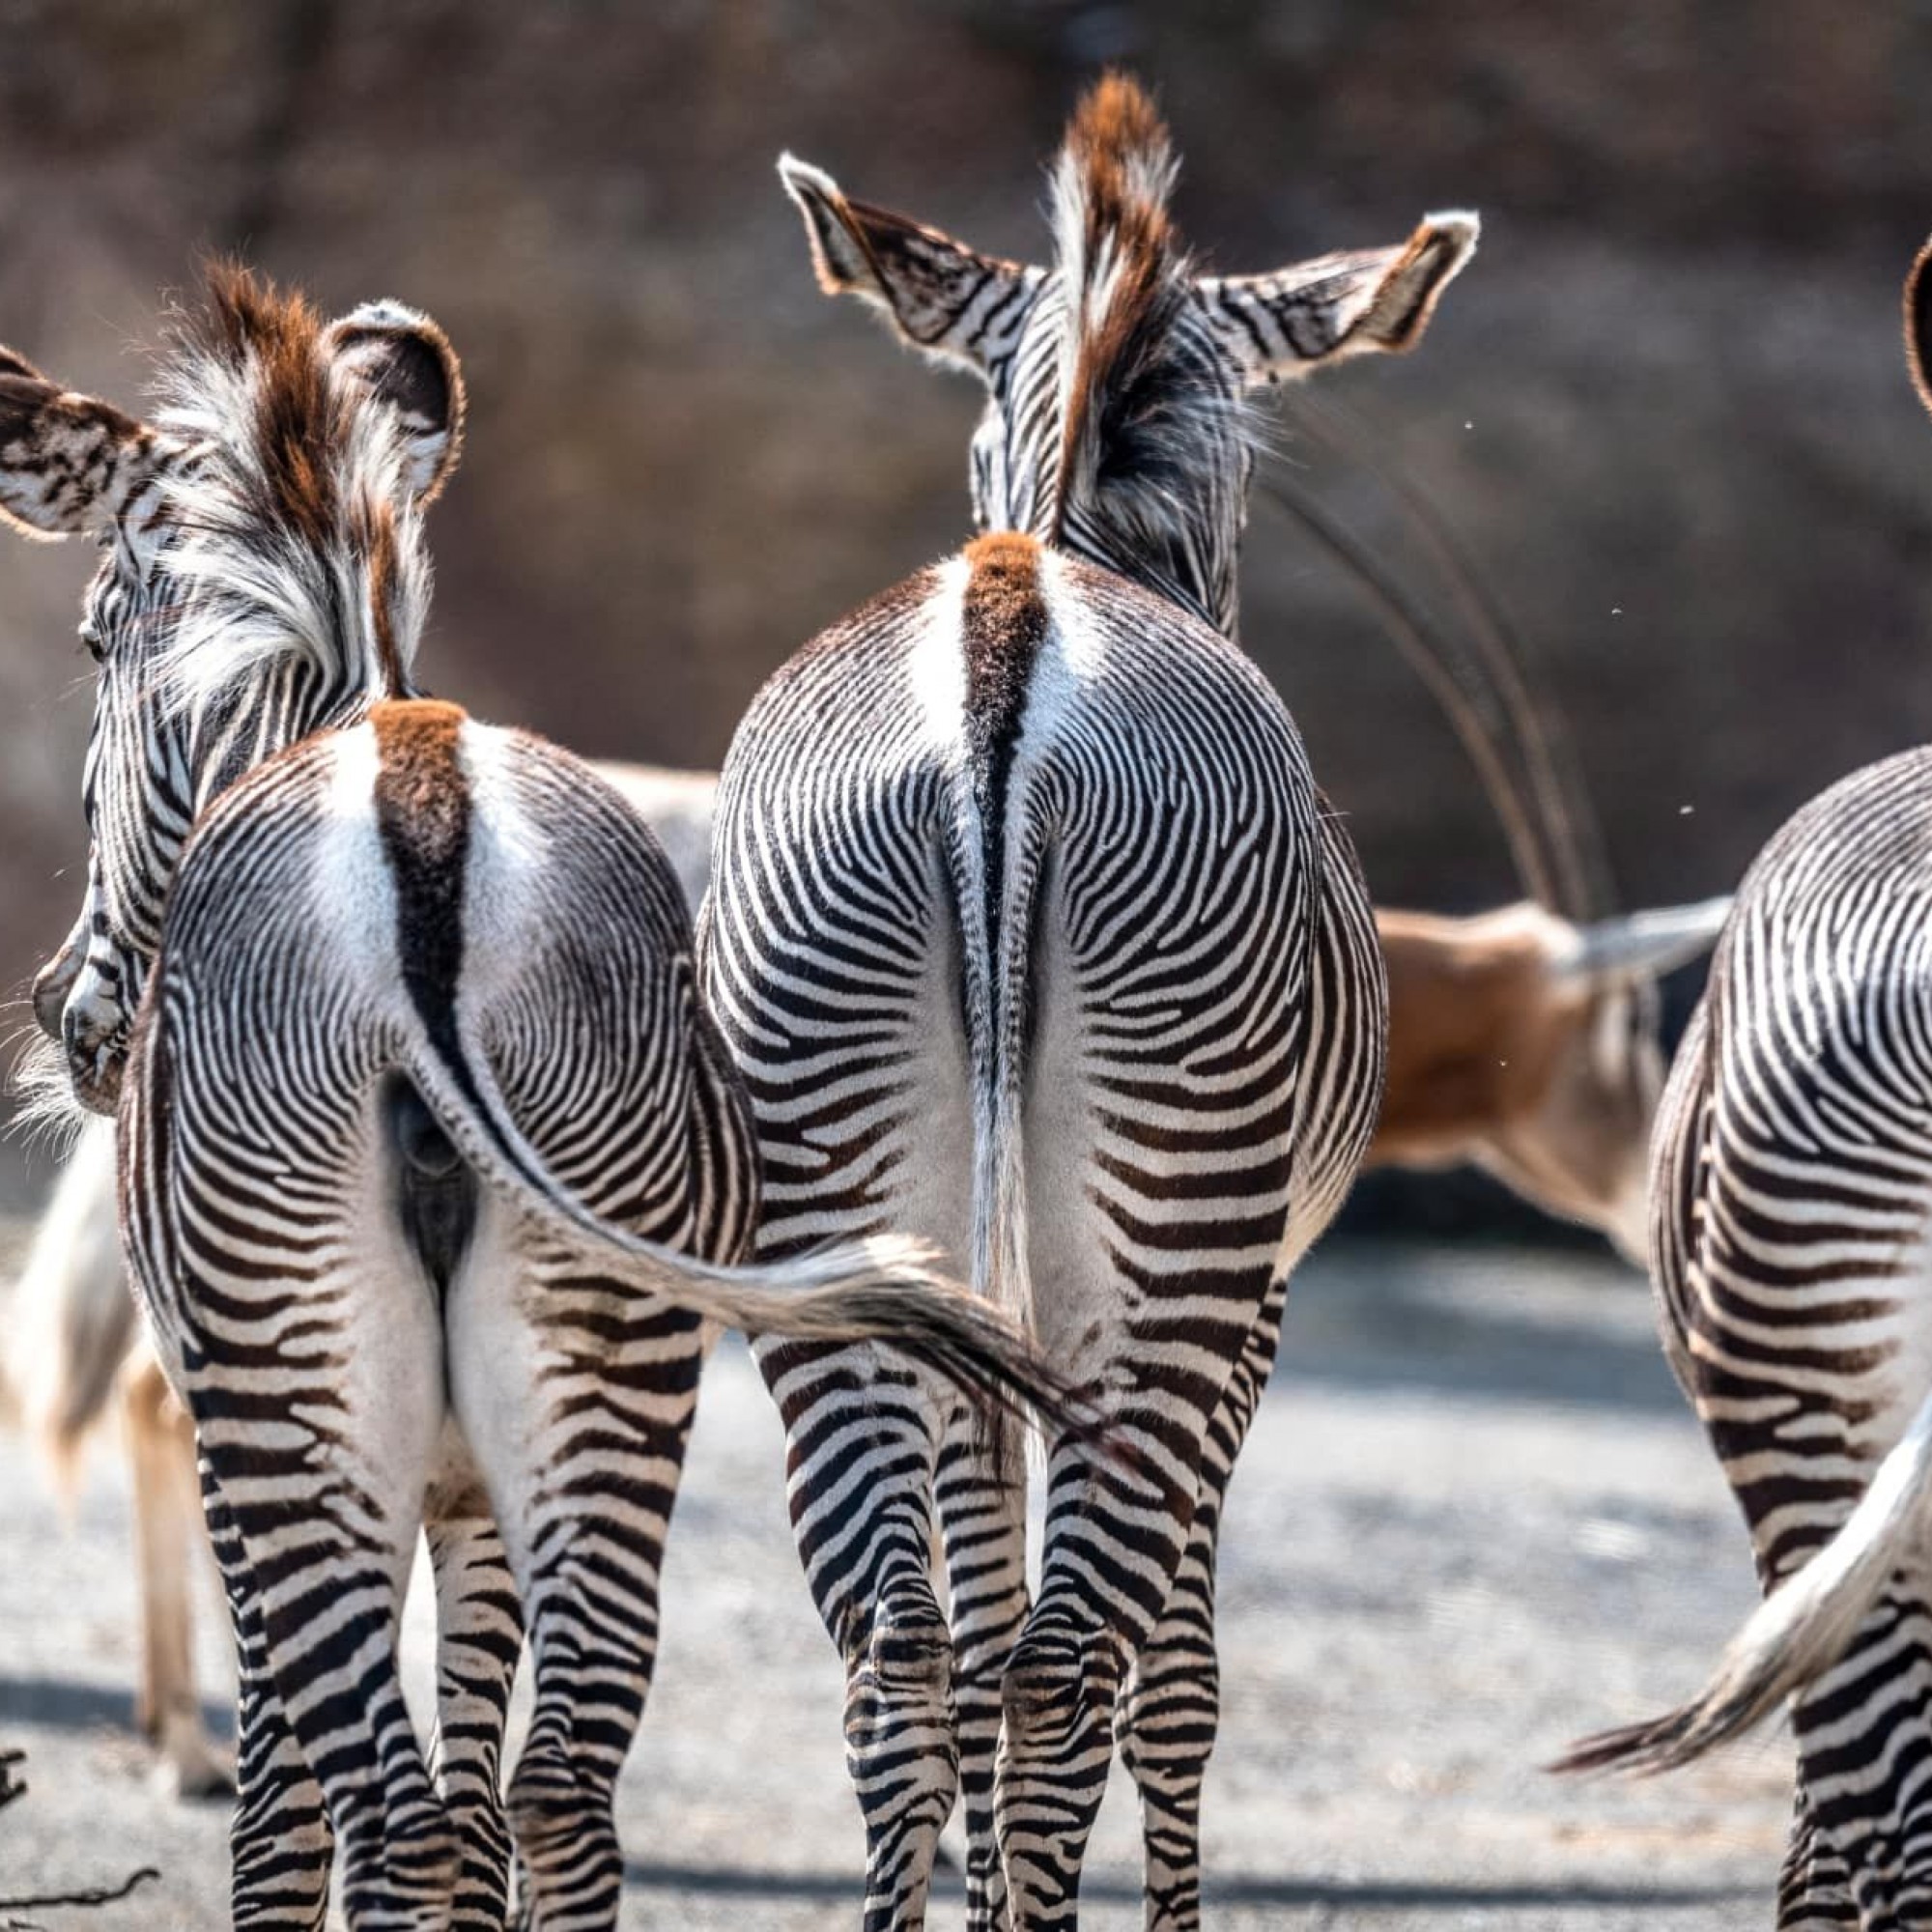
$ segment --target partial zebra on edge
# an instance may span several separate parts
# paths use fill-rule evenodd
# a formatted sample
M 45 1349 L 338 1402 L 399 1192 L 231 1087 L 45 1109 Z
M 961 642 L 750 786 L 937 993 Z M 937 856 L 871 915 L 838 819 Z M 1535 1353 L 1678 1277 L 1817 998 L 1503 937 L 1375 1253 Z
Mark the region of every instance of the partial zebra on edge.
M 894 1224 L 930 1236 L 1101 1398 L 1139 1461 L 1111 1470 L 1063 1433 L 1049 1440 L 1047 1548 L 1037 1602 L 1027 1587 L 1023 1465 L 1012 1432 L 976 1429 L 943 1394 L 865 1351 L 762 1345 L 759 1357 L 792 1442 L 792 1522 L 814 1599 L 847 1667 L 847 1754 L 867 1833 L 867 1926 L 923 1923 L 937 1833 L 963 1798 L 972 1925 L 1072 1926 L 1085 1845 L 1118 1741 L 1143 1797 L 1149 1925 L 1199 1923 L 1199 1795 L 1218 1713 L 1211 1580 L 1221 1497 L 1272 1354 L 1288 1267 L 1339 1206 L 1370 1137 L 1383 1065 L 1383 972 L 1359 870 L 1278 699 L 1230 639 L 1251 449 L 1245 399 L 1264 382 L 1355 353 L 1409 347 L 1475 241 L 1472 216 L 1436 217 L 1406 244 L 1259 277 L 1196 277 L 1166 213 L 1172 150 L 1146 96 L 1115 74 L 1082 99 L 1057 163 L 1053 266 L 1004 263 L 864 202 L 789 156 L 781 165 L 825 287 L 868 300 L 912 346 L 979 374 L 989 395 L 972 453 L 977 541 L 873 600 L 788 661 L 752 704 L 725 761 L 703 939 L 707 987 L 754 1097 L 767 1186 L 762 1251 Z M 951 1623 L 934 1590 L 932 1539 L 944 1535 Z
M 82 1101 L 116 1118 L 128 1261 L 170 1378 L 195 1417 L 207 1511 L 241 1649 L 242 1713 L 233 1893 L 236 1922 L 321 1923 L 334 1838 L 350 1925 L 502 1925 L 509 1852 L 497 1769 L 522 1596 L 538 1700 L 506 1807 L 545 1928 L 612 1925 L 621 1879 L 610 1792 L 642 1706 L 655 1647 L 657 1574 L 709 1320 L 809 1336 L 883 1338 L 996 1404 L 1033 1400 L 1079 1426 L 1063 1382 L 996 1316 L 932 1272 L 917 1244 L 891 1239 L 747 1267 L 758 1178 L 746 1097 L 697 996 L 688 918 L 663 856 L 634 812 L 577 761 L 530 735 L 486 727 L 416 692 L 413 666 L 429 587 L 419 511 L 453 461 L 463 396 L 454 355 L 431 323 L 385 303 L 327 326 L 300 299 L 222 269 L 164 368 L 169 406 L 152 426 L 49 383 L 14 355 L 0 355 L 0 506 L 47 534 L 104 526 L 107 547 L 82 629 L 102 668 L 84 792 L 93 843 L 84 919 L 36 990 Z M 395 1615 L 419 1524 L 427 1524 L 440 1596 L 440 1719 L 434 1765 L 423 1762 L 395 1677 Z
M 1654 1144 L 1651 1256 L 1666 1352 L 1711 1440 L 1749 1525 L 1766 1600 L 1733 1640 L 1707 1689 L 1678 1711 L 1577 1743 L 1555 1769 L 1663 1771 L 1684 1765 L 1747 1730 L 1788 1701 L 1799 1752 L 1795 1814 L 1779 1885 L 1778 1926 L 1850 1925 L 1884 1932 L 1932 1925 L 1932 1790 L 1921 1774 L 1932 1748 L 1932 1381 L 1925 1340 L 1932 1304 L 1932 748 L 1921 747 L 1858 771 L 1804 807 L 1769 842 L 1743 881 L 1701 1004 L 1674 1065 Z M 1906 347 L 1916 388 L 1932 409 L 1932 242 L 1905 283 Z

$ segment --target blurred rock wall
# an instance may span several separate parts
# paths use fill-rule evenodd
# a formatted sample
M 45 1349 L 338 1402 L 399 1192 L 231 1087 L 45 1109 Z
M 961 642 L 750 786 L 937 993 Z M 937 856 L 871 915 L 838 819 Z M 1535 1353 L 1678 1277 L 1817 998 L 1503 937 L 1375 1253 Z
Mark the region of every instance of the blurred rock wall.
M 975 390 L 895 351 L 864 312 L 820 298 L 771 161 L 789 145 L 846 185 L 998 251 L 1040 255 L 1041 164 L 1082 78 L 1116 59 L 1156 83 L 1187 160 L 1178 213 L 1203 248 L 1231 270 L 1401 238 L 1428 207 L 1480 207 L 1486 239 L 1417 356 L 1339 371 L 1324 390 L 1366 421 L 1362 446 L 1435 503 L 1528 639 L 1564 712 L 1627 898 L 1690 897 L 1725 888 L 1786 811 L 1844 770 L 1932 729 L 1932 431 L 1910 395 L 1898 352 L 1897 285 L 1932 219 L 1932 145 L 1918 136 L 1932 66 L 1932 12 L 1717 0 L 1635 0 L 1622 8 L 1412 0 L 1046 5 L 557 0 L 4 1 L 0 6 L 0 336 L 72 384 L 135 400 L 162 288 L 188 281 L 198 247 L 237 248 L 336 307 L 388 293 L 434 311 L 465 355 L 473 405 L 466 469 L 434 517 L 440 578 L 428 677 L 485 715 L 529 723 L 590 753 L 713 763 L 765 671 L 841 609 L 959 540 Z M 1292 524 L 1257 505 L 1244 582 L 1247 641 L 1289 697 L 1383 900 L 1466 909 L 1515 890 L 1496 824 L 1454 742 L 1356 590 Z M 76 785 L 89 699 L 72 626 L 89 555 L 9 541 L 0 551 L 1 984 L 18 985 L 69 923 L 82 850 Z M 1294 427 L 1280 434 L 1296 478 L 1419 584 L 1430 560 L 1383 487 Z

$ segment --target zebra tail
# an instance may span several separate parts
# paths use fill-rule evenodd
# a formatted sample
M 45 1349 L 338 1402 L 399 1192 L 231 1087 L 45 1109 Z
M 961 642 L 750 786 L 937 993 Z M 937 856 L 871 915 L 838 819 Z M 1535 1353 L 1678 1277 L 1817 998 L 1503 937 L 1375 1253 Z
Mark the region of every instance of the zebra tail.
M 114 1131 L 110 1122 L 96 1122 L 78 1138 L 39 1224 L 14 1295 L 9 1321 L 10 1342 L 0 1392 L 49 1470 L 63 1498 L 71 1498 L 82 1445 L 106 1409 L 120 1369 L 136 1338 L 136 1310 L 121 1264 L 115 1189 Z
M 1695 1700 L 1658 1719 L 1580 1740 L 1548 1769 L 1558 1773 L 1614 1770 L 1649 1775 L 1679 1768 L 1747 1732 L 1839 1662 L 1899 1567 L 1921 1553 L 1932 1520 L 1932 1394 L 1927 1394 L 1901 1441 L 1885 1458 L 1857 1507 L 1837 1534 L 1764 1602 L 1734 1637 L 1710 1684 Z
M 1022 1416 L 1031 1408 L 1060 1427 L 1095 1435 L 1098 1425 L 1091 1409 L 1031 1346 L 1013 1322 L 940 1272 L 931 1247 L 901 1236 L 874 1236 L 788 1258 L 738 1266 L 709 1263 L 637 1236 L 599 1215 L 562 1186 L 517 1126 L 480 1054 L 439 1046 L 425 1036 L 408 1065 L 426 1103 L 482 1180 L 558 1240 L 602 1257 L 611 1270 L 668 1300 L 748 1333 L 846 1343 L 872 1339 L 896 1347 L 992 1409 Z

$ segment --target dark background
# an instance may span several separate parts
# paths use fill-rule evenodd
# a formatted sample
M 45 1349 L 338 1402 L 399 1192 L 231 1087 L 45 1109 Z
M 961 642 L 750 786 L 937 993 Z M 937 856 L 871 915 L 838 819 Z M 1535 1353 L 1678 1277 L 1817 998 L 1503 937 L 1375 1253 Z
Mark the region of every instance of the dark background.
M 1480 208 L 1484 243 L 1415 357 L 1354 364 L 1322 384 L 1362 419 L 1356 452 L 1406 475 L 1446 518 L 1533 649 L 1543 691 L 1564 715 L 1626 904 L 1721 892 L 1796 804 L 1856 764 L 1923 737 L 1932 715 L 1932 436 L 1902 373 L 1897 287 L 1932 218 L 1932 9 L 1638 0 L 1615 9 L 1486 0 L 1206 0 L 1206 4 L 511 4 L 511 0 L 264 0 L 217 7 L 131 0 L 0 2 L 0 336 L 59 378 L 134 404 L 164 289 L 188 282 L 198 247 L 237 247 L 335 309 L 389 294 L 434 312 L 465 356 L 472 398 L 468 461 L 434 521 L 440 580 L 427 678 L 484 716 L 530 724 L 591 754 L 714 764 L 758 680 L 819 626 L 965 533 L 965 445 L 980 394 L 895 351 L 864 312 L 820 298 L 771 163 L 789 146 L 843 184 L 996 251 L 1041 257 L 1041 168 L 1077 89 L 1103 60 L 1125 61 L 1157 87 L 1186 161 L 1177 213 L 1214 264 L 1235 270 L 1401 239 L 1430 207 Z M 1287 696 L 1383 902 L 1465 911 L 1516 895 L 1506 847 L 1464 757 L 1354 586 L 1293 526 L 1258 503 L 1244 569 L 1244 639 Z M 67 928 L 75 901 L 87 666 L 72 639 L 85 551 L 0 548 L 0 985 L 15 989 Z M 1365 469 L 1298 432 L 1291 412 L 1279 436 L 1297 479 L 1416 582 L 1429 581 L 1414 530 Z

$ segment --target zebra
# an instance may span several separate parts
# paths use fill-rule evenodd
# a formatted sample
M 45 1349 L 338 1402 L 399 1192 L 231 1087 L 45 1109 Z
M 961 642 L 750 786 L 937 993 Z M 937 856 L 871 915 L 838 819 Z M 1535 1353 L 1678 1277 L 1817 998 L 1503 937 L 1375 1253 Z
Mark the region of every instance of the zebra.
M 1685 1764 L 1764 1719 L 1788 1698 L 1798 1749 L 1795 1809 L 1776 1899 L 1780 1929 L 1854 1926 L 1876 1932 L 1932 1927 L 1932 1804 L 1924 1772 L 1932 1753 L 1932 1605 L 1925 1533 L 1932 1522 L 1932 1359 L 1924 1312 L 1932 1191 L 1932 748 L 1919 747 L 1863 768 L 1808 802 L 1769 842 L 1746 875 L 1715 956 L 1709 988 L 1672 1066 L 1652 1146 L 1651 1260 L 1665 1350 L 1715 1448 L 1748 1524 L 1766 1602 L 1736 1636 L 1707 1690 L 1668 1716 L 1583 1741 L 1557 1767 L 1661 1770 Z M 1932 241 L 1909 273 L 1904 299 L 1907 360 L 1921 402 L 1932 408 Z
M 826 291 L 860 296 L 930 358 L 979 375 L 990 398 L 972 448 L 976 539 L 857 611 L 781 668 L 747 711 L 724 766 L 700 952 L 713 1007 L 753 1095 L 766 1182 L 762 1255 L 897 1225 L 933 1239 L 1090 1394 L 1132 1454 L 1109 1465 L 1065 1433 L 1047 1442 L 1045 1554 L 1037 1597 L 1026 1576 L 1023 1441 L 872 1350 L 767 1341 L 758 1357 L 788 1432 L 790 1515 L 811 1592 L 847 1672 L 844 1738 L 867 1837 L 867 1927 L 922 1925 L 939 1831 L 963 1800 L 973 1925 L 1072 1926 L 1083 1855 L 1117 1739 L 1143 1799 L 1149 1925 L 1199 1923 L 1199 1794 L 1219 1711 L 1211 1591 L 1222 1493 L 1273 1353 L 1288 1270 L 1338 1207 L 1372 1133 L 1384 1061 L 1384 978 L 1367 896 L 1347 835 L 1319 793 L 1287 711 L 1232 639 L 1254 387 L 1349 355 L 1409 347 L 1476 240 L 1472 215 L 1434 216 L 1405 244 L 1252 277 L 1196 275 L 1165 212 L 1175 168 L 1166 131 L 1136 83 L 1109 74 L 1074 113 L 1054 175 L 1054 266 L 1002 262 L 866 202 L 790 156 L 780 162 Z M 952 1596 L 949 1619 L 933 1586 L 939 1539 Z
M 384 302 L 327 326 L 303 298 L 222 267 L 162 370 L 167 408 L 151 424 L 56 385 L 11 351 L 0 355 L 0 506 L 36 533 L 104 533 L 80 634 L 100 667 L 83 794 L 92 841 L 84 919 L 36 984 L 36 1008 L 83 1106 L 115 1117 L 125 1246 L 164 1369 L 195 1418 L 206 1513 L 234 1618 L 242 1679 L 233 1896 L 238 1926 L 320 1927 L 335 1845 L 352 1927 L 502 1926 L 512 1834 L 543 1931 L 614 1926 L 622 1875 L 611 1791 L 642 1708 L 656 1644 L 658 1572 L 710 1321 L 831 1337 L 880 1337 L 993 1401 L 1036 1397 L 1067 1415 L 1058 1382 L 992 1314 L 895 1240 L 745 1268 L 759 1203 L 750 1101 L 699 997 L 689 917 L 661 848 L 617 794 L 557 748 L 419 695 L 413 668 L 430 589 L 421 516 L 458 456 L 464 394 L 454 352 L 428 318 Z M 439 1594 L 439 1726 L 427 1763 L 399 1692 L 395 1625 L 419 1525 L 426 1526 Z M 497 1771 L 509 1681 L 526 1630 L 536 1696 L 527 1740 L 502 1800 Z

